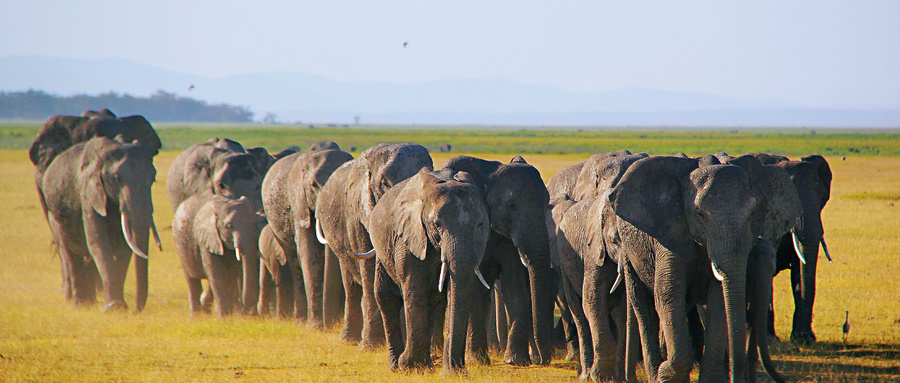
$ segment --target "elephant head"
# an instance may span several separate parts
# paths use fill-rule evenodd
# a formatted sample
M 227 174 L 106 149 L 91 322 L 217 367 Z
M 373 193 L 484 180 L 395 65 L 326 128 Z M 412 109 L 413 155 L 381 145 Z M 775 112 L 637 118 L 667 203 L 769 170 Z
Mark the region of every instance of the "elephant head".
M 579 201 L 594 197 L 598 195 L 603 191 L 608 190 L 615 186 L 630 165 L 640 159 L 645 158 L 649 155 L 645 153 L 632 154 L 629 150 L 621 150 L 616 152 L 597 154 L 593 155 L 586 161 L 575 182 L 571 195 L 574 200 Z
M 146 302 L 148 285 L 147 270 L 149 231 L 153 227 L 151 186 L 155 179 L 156 170 L 153 165 L 151 152 L 145 146 L 133 144 L 124 144 L 105 137 L 97 137 L 85 143 L 77 176 L 80 187 L 82 209 L 86 224 L 85 228 L 91 252 L 95 259 L 101 257 L 111 263 L 116 256 L 112 252 L 110 245 L 98 243 L 97 241 L 108 241 L 106 232 L 90 232 L 102 226 L 94 222 L 117 220 L 120 225 L 124 241 L 135 256 L 137 311 L 141 310 Z M 116 291 L 106 292 L 116 300 L 121 300 L 121 291 L 125 276 L 123 271 L 122 275 L 103 275 L 108 288 Z
M 368 228 L 368 219 L 375 205 L 382 195 L 394 185 L 409 178 L 423 168 L 433 171 L 433 162 L 426 148 L 416 144 L 380 144 L 364 151 L 357 160 L 365 177 L 360 181 L 365 182 L 360 199 L 364 219 L 360 222 Z
M 534 336 L 538 351 L 537 358 L 540 364 L 549 364 L 551 357 L 550 333 L 552 329 L 552 303 L 550 293 L 550 243 L 546 226 L 546 217 L 549 204 L 549 193 L 537 169 L 530 165 L 520 156 L 516 156 L 507 164 L 466 156 L 457 156 L 448 161 L 444 168 L 468 172 L 483 191 L 488 205 L 491 228 L 500 235 L 511 240 L 517 249 L 522 263 L 528 270 L 529 282 L 531 286 L 531 305 Z
M 608 197 L 616 215 L 651 237 L 686 262 L 695 256 L 695 244 L 702 248 L 709 260 L 714 276 L 722 282 L 727 320 L 729 353 L 732 376 L 743 376 L 745 360 L 735 356 L 744 354 L 746 294 L 746 272 L 748 255 L 762 229 L 768 209 L 768 201 L 764 192 L 769 186 L 762 174 L 762 165 L 752 157 L 741 158 L 739 162 L 745 166 L 713 164 L 701 166 L 699 160 L 675 157 L 656 157 L 638 160 L 628 170 Z
M 319 194 L 332 173 L 343 164 L 353 159 L 350 154 L 339 149 L 321 149 L 298 154 L 298 159 L 294 161 L 288 177 L 288 184 L 290 188 L 288 192 L 294 219 L 300 226 L 307 229 L 311 227 Z
M 199 209 L 195 218 L 195 231 L 199 245 L 213 255 L 231 257 L 242 263 L 243 273 L 243 280 L 241 284 L 243 288 L 241 299 L 245 312 L 252 312 L 256 310 L 256 304 L 259 294 L 259 273 L 258 220 L 250 200 L 246 196 L 236 199 L 215 195 Z M 221 302 L 226 306 L 230 302 Z
M 261 187 L 264 175 L 257 172 L 255 159 L 252 155 L 244 153 L 238 153 L 215 157 L 213 166 L 214 172 L 210 180 L 213 192 L 219 195 L 232 198 L 248 197 L 255 211 L 260 211 L 262 207 Z

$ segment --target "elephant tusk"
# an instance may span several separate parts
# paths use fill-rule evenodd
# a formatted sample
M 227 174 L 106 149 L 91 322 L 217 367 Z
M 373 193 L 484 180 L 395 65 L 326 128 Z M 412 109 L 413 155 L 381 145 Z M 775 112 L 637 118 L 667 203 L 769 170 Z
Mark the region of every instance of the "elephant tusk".
M 829 263 L 833 263 L 826 243 L 823 236 L 823 238 L 821 240 L 822 247 Z
M 324 245 L 328 245 L 328 241 L 325 238 L 322 232 L 319 220 L 317 217 L 315 227 L 317 240 L 322 244 Z
M 486 289 L 490 290 L 491 288 L 486 281 L 477 266 L 474 270 L 481 283 L 483 284 Z
M 438 290 L 440 292 L 442 292 L 442 290 L 446 276 L 446 262 L 442 262 L 441 264 L 441 268 L 439 277 Z
M 157 245 L 160 252 L 164 251 L 163 250 L 158 232 L 154 222 L 151 218 L 151 229 L 155 240 Z
M 622 273 L 620 269 L 618 273 L 617 272 L 617 277 L 614 283 L 609 292 L 611 294 L 614 292 L 621 282 L 622 278 Z
M 141 251 L 137 245 L 136 245 L 131 237 L 131 234 L 127 224 L 127 216 L 124 212 L 121 215 L 121 223 L 123 232 L 126 242 L 135 255 L 137 255 L 145 259 L 149 259 L 148 255 Z
M 374 256 L 376 252 L 374 248 L 373 249 L 369 251 L 362 254 L 358 254 L 354 252 L 349 252 L 358 260 L 366 260 L 373 257 Z
M 724 277 L 719 271 L 716 264 L 712 262 L 711 261 L 711 266 L 713 274 L 714 274 L 715 278 L 721 282 L 723 282 L 725 278 Z
M 800 244 L 799 239 L 794 230 L 792 229 L 791 231 L 793 247 L 801 263 L 805 265 L 806 264 L 806 260 L 800 248 Z
M 238 262 L 240 262 L 242 258 L 242 257 L 236 236 L 233 239 L 235 251 L 235 255 Z
M 528 261 L 522 253 L 520 251 L 520 259 L 524 267 L 530 271 L 532 271 L 532 267 Z

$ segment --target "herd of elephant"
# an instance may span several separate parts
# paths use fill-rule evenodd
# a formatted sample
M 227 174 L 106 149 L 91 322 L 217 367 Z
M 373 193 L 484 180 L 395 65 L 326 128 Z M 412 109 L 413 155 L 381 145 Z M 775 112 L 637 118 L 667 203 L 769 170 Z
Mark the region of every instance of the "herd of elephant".
M 633 380 L 640 360 L 650 381 L 686 381 L 695 363 L 700 363 L 700 381 L 754 380 L 759 359 L 773 380 L 784 381 L 771 363 L 767 335 L 773 335 L 772 279 L 779 270 L 790 269 L 795 305 L 791 338 L 795 342 L 815 342 L 811 326 L 819 244 L 829 258 L 820 214 L 830 196 L 831 170 L 823 157 L 815 155 L 796 160 L 760 152 L 734 157 L 721 153 L 694 158 L 684 155 L 654 156 L 626 151 L 598 154 L 556 173 L 545 186 L 539 171 L 517 155 L 508 163 L 457 155 L 436 171 L 427 148 L 414 144 L 382 144 L 366 149 L 357 159 L 332 142 L 315 143 L 305 152 L 295 146 L 272 156 L 263 148 L 245 149 L 236 141 L 215 138 L 189 147 L 174 159 L 165 182 L 174 214 L 172 229 L 188 287 L 190 311 L 295 317 L 317 330 L 342 321 L 341 340 L 368 350 L 387 346 L 391 369 L 433 369 L 432 347 L 443 347 L 442 364 L 445 371 L 464 372 L 466 362 L 490 363 L 488 349 L 501 348 L 504 362 L 515 365 L 549 364 L 554 350 L 564 342 L 570 358 L 580 361 L 579 379 Z M 151 125 L 141 116 L 118 117 L 106 109 L 81 116 L 56 116 L 47 121 L 30 149 L 39 197 L 61 259 L 65 297 L 77 304 L 95 304 L 98 289 L 105 294 L 105 309 L 125 309 L 124 281 L 131 258 L 135 258 L 136 312 L 145 308 L 150 235 L 162 249 L 153 219 L 151 187 L 156 175 L 153 159 L 163 145 Z M 554 307 L 562 314 L 554 329 Z

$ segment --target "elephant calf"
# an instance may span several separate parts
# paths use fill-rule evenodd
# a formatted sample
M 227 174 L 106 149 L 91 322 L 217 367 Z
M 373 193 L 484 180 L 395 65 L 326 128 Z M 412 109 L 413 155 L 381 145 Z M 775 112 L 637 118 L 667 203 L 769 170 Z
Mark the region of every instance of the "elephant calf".
M 190 307 L 192 314 L 209 307 L 211 297 L 215 300 L 216 313 L 223 316 L 229 314 L 236 308 L 241 308 L 248 313 L 255 313 L 259 290 L 258 279 L 259 265 L 257 219 L 250 201 L 245 197 L 233 199 L 210 193 L 205 193 L 190 197 L 177 208 L 173 222 L 173 232 L 189 290 Z M 201 295 L 201 279 L 209 279 L 209 289 Z M 242 292 L 242 299 L 237 299 Z
M 473 301 L 470 297 L 489 288 L 479 269 L 490 233 L 486 202 L 468 173 L 445 170 L 434 172 L 423 169 L 419 173 L 389 190 L 375 206 L 370 220 L 371 239 L 376 251 L 375 294 L 383 317 L 392 368 L 419 368 L 432 366 L 430 351 L 432 336 L 436 323 L 439 327 L 446 306 L 448 334 L 444 343 L 443 368 L 447 371 L 464 371 L 467 334 Z M 401 309 L 405 314 L 406 340 L 402 339 Z

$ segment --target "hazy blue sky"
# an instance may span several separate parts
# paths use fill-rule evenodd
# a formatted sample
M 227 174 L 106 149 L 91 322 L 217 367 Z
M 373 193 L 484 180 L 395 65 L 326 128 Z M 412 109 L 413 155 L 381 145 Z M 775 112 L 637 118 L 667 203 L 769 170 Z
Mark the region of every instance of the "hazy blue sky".
M 0 0 L 0 56 L 54 56 L 70 58 L 121 58 L 186 73 L 212 77 L 254 72 L 282 71 L 315 74 L 342 81 L 416 82 L 462 78 L 508 78 L 522 83 L 549 85 L 580 92 L 596 92 L 631 87 L 641 87 L 675 91 L 696 91 L 747 99 L 775 99 L 816 107 L 845 106 L 900 108 L 900 1 L 755 1 L 738 3 L 727 1 L 378 1 L 206 1 L 190 0 L 124 1 L 44 1 Z

